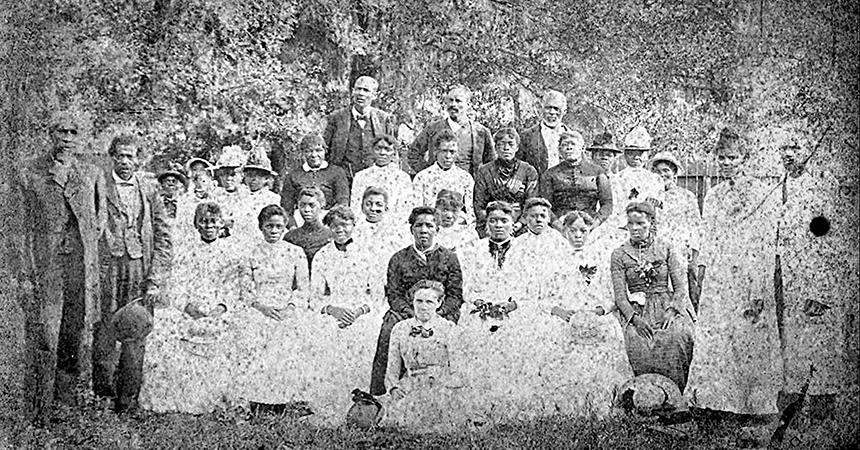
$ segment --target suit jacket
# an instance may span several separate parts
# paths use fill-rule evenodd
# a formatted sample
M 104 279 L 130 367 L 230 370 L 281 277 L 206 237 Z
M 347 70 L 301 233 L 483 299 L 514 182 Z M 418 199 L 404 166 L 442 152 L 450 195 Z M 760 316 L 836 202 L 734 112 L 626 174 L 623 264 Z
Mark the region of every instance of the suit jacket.
M 538 124 L 524 131 L 521 137 L 519 147 L 516 158 L 524 161 L 528 163 L 537 170 L 539 179 L 548 168 L 548 151 L 541 132 L 541 121 Z M 569 127 L 561 123 L 562 130 L 570 131 Z
M 408 159 L 410 167 L 416 174 L 436 162 L 434 141 L 437 135 L 445 130 L 452 131 L 445 117 L 426 126 L 409 146 Z M 480 166 L 495 159 L 494 141 L 490 132 L 486 127 L 475 121 L 471 120 L 467 126 L 472 126 L 472 152 L 469 173 L 474 177 Z
M 92 342 L 92 325 L 101 318 L 100 304 L 98 242 L 106 223 L 105 183 L 102 171 L 95 166 L 75 160 L 71 160 L 66 170 L 56 170 L 51 156 L 46 155 L 37 159 L 27 167 L 21 170 L 18 182 L 25 209 L 22 213 L 27 227 L 25 235 L 25 272 L 34 287 L 32 299 L 34 303 L 23 308 L 29 319 L 46 326 L 45 331 L 52 326 L 44 321 L 51 319 L 44 315 L 45 304 L 62 301 L 63 281 L 53 278 L 57 272 L 54 268 L 62 258 L 52 246 L 47 231 L 56 217 L 51 217 L 53 209 L 46 204 L 56 198 L 49 190 L 56 189 L 52 184 L 56 178 L 63 179 L 62 193 L 77 224 L 83 247 L 82 259 L 84 267 L 84 324 L 80 355 L 86 363 L 81 365 L 82 370 L 89 372 L 89 352 Z
M 349 168 L 344 166 L 347 153 L 351 150 L 347 148 L 352 117 L 353 105 L 333 111 L 327 118 L 327 123 L 322 136 L 328 148 L 328 154 L 326 159 L 329 163 L 344 167 L 351 179 L 354 174 L 367 167 L 357 167 Z M 387 134 L 395 137 L 397 131 L 394 116 L 388 112 L 369 106 L 368 111 L 371 128 L 375 137 Z
M 143 268 L 145 276 L 145 282 L 160 286 L 163 279 L 168 275 L 172 254 L 172 245 L 169 222 L 161 199 L 154 184 L 146 180 L 140 173 L 136 173 L 132 176 L 136 179 L 140 198 L 141 210 L 135 227 L 140 235 L 142 247 Z M 130 220 L 120 202 L 116 186 L 112 174 L 108 173 L 105 177 L 106 183 L 107 215 L 107 226 L 99 246 L 102 257 L 122 257 L 125 253 L 125 247 L 121 237 L 121 230 L 126 228 Z

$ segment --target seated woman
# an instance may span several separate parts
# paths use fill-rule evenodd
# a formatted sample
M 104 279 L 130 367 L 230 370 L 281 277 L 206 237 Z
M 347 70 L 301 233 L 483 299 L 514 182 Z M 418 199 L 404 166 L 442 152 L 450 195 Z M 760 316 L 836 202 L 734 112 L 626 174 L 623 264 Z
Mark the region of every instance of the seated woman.
M 287 228 L 288 218 L 286 213 L 277 203 L 263 207 L 258 216 L 258 225 L 262 239 L 258 239 L 252 250 L 240 263 L 245 276 L 250 281 L 244 296 L 246 304 L 252 308 L 247 311 L 248 333 L 243 335 L 243 346 L 248 352 L 237 378 L 238 396 L 251 402 L 252 411 L 270 409 L 267 405 L 282 405 L 304 400 L 303 372 L 299 368 L 304 356 L 299 354 L 302 331 L 297 325 L 299 311 L 307 309 L 308 273 L 306 256 L 301 248 L 282 240 Z
M 468 244 L 480 238 L 479 237 L 474 227 L 462 220 L 463 210 L 462 196 L 452 191 L 447 190 L 443 190 L 439 192 L 435 205 L 438 213 L 439 229 L 437 236 L 437 242 L 442 246 L 453 250 L 459 254 L 459 250 Z
M 314 340 L 319 350 L 313 353 L 318 356 L 319 385 L 313 386 L 312 406 L 318 419 L 325 423 L 334 424 L 343 419 L 343 414 L 351 404 L 349 393 L 352 389 L 368 390 L 367 370 L 373 359 L 378 331 L 381 325 L 384 301 L 383 289 L 384 277 L 373 276 L 375 265 L 373 254 L 351 238 L 356 218 L 348 206 L 336 205 L 326 215 L 323 222 L 333 232 L 334 240 L 321 248 L 315 257 L 311 277 L 312 289 L 311 310 L 318 313 L 320 325 L 314 332 Z
M 244 308 L 242 293 L 246 291 L 247 280 L 243 279 L 236 256 L 237 251 L 228 240 L 218 239 L 223 223 L 220 206 L 207 202 L 196 206 L 194 220 L 200 238 L 183 253 L 175 256 L 171 275 L 165 287 L 170 306 L 155 309 L 153 331 L 148 339 L 140 404 L 145 408 L 161 412 L 171 411 L 193 413 L 206 413 L 220 406 L 230 406 L 236 403 L 234 380 L 237 360 L 243 353 L 234 345 L 243 327 L 239 325 Z
M 615 303 L 619 310 L 629 360 L 634 374 L 657 373 L 674 381 L 682 392 L 686 386 L 693 349 L 693 325 L 695 314 L 689 299 L 684 260 L 674 247 L 655 236 L 656 232 L 653 228 L 656 218 L 655 208 L 647 202 L 629 204 L 627 208 L 629 241 L 612 252 L 610 264 Z
M 457 400 L 460 383 L 452 377 L 449 350 L 450 337 L 455 326 L 451 322 L 440 317 L 437 312 L 444 294 L 444 286 L 438 281 L 422 280 L 414 284 L 409 291 L 413 301 L 414 316 L 395 324 L 391 334 L 385 384 L 390 392 L 385 400 L 387 413 L 386 421 L 411 429 L 423 431 L 452 431 L 462 428 L 464 411 Z
M 505 265 L 506 276 L 518 282 L 516 288 L 512 290 L 512 294 L 521 307 L 541 314 L 548 311 L 546 300 L 554 293 L 558 291 L 564 265 L 562 262 L 569 258 L 571 252 L 570 245 L 560 232 L 550 226 L 552 213 L 552 205 L 547 199 L 537 197 L 527 200 L 524 209 L 527 232 L 516 238 L 514 245 L 508 253 Z
M 559 370 L 547 370 L 547 376 L 559 386 L 551 392 L 562 412 L 575 415 L 607 414 L 611 409 L 615 389 L 632 375 L 624 348 L 624 339 L 615 316 L 607 255 L 594 248 L 589 240 L 589 234 L 595 222 L 586 212 L 572 211 L 562 218 L 563 232 L 573 248 L 571 259 L 564 265 L 569 269 L 557 297 L 557 304 L 551 308 L 551 314 L 560 319 L 562 339 L 562 356 L 549 367 Z

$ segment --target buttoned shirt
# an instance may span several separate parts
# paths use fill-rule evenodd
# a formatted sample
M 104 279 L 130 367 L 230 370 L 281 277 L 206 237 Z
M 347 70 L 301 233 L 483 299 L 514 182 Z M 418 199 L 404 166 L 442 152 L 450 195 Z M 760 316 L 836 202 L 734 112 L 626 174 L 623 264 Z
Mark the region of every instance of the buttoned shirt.
M 503 270 L 508 277 L 519 280 L 517 286 L 512 288 L 511 293 L 515 299 L 519 298 L 527 303 L 546 302 L 553 294 L 558 292 L 560 284 L 563 279 L 565 262 L 569 259 L 573 249 L 565 237 L 553 228 L 547 226 L 539 235 L 529 231 L 516 238 L 514 247 L 508 251 L 506 261 Z
M 362 129 L 366 127 L 368 115 L 364 115 L 357 111 L 357 110 L 354 106 L 352 109 L 352 115 L 356 122 Z
M 382 305 L 381 296 L 384 284 L 384 278 L 368 276 L 372 273 L 373 267 L 376 263 L 369 252 L 365 251 L 361 244 L 353 241 L 340 250 L 334 241 L 322 247 L 315 256 L 312 268 L 311 278 L 313 298 L 311 308 L 317 310 L 329 304 L 333 304 L 354 309 L 366 304 L 373 310 L 379 309 Z
M 547 150 L 548 167 L 552 167 L 560 163 L 560 158 L 558 149 L 559 139 L 563 127 L 560 123 L 554 127 L 550 127 L 544 122 L 542 122 L 540 127 L 543 140 Z
M 355 213 L 360 216 L 359 221 L 364 216 L 361 211 L 363 194 L 367 188 L 372 187 L 383 188 L 388 194 L 388 200 L 389 214 L 396 218 L 406 218 L 416 203 L 415 195 L 409 175 L 398 167 L 396 163 L 392 162 L 384 166 L 374 165 L 357 173 L 353 180 L 350 206 Z
M 506 301 L 510 295 L 509 284 L 519 284 L 520 278 L 506 278 L 506 273 L 502 270 L 508 262 L 510 249 L 514 247 L 516 240 L 511 238 L 499 243 L 493 241 L 487 238 L 473 241 L 461 249 L 462 258 L 464 294 L 469 302 L 480 299 L 494 303 Z
M 466 171 L 454 165 L 447 170 L 442 169 L 437 162 L 417 174 L 413 183 L 416 195 L 420 200 L 422 205 L 429 206 L 435 206 L 438 193 L 444 189 L 450 190 L 463 196 L 463 201 L 466 212 L 467 222 L 474 222 L 473 201 L 474 181 L 471 175 Z
M 431 377 L 438 378 L 446 376 L 450 373 L 449 340 L 453 327 L 452 323 L 434 314 L 428 322 L 423 323 L 414 318 L 410 318 L 397 323 L 392 330 L 390 340 L 388 364 L 386 374 L 386 385 L 389 389 L 415 386 L 411 382 L 419 379 Z M 410 335 L 412 330 L 420 326 L 425 330 L 432 330 L 432 335 L 426 337 L 419 335 Z M 405 371 L 405 376 L 402 380 L 399 375 Z
M 450 117 L 446 119 L 449 126 L 454 133 L 458 132 L 463 126 L 461 123 L 453 120 Z

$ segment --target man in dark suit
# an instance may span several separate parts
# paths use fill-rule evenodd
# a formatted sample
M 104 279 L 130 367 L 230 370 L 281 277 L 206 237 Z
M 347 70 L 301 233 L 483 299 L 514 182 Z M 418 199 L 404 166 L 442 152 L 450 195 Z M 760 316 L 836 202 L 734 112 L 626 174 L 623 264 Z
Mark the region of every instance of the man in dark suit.
M 113 139 L 109 151 L 112 162 L 112 172 L 106 177 L 107 227 L 99 243 L 101 291 L 101 317 L 94 327 L 94 351 L 93 389 L 96 395 L 115 399 L 114 407 L 117 412 L 135 409 L 142 381 L 145 335 L 123 337 L 119 358 L 119 365 L 115 368 L 117 333 L 112 319 L 116 311 L 142 296 L 141 306 L 152 312 L 153 303 L 163 279 L 167 276 L 171 260 L 171 236 L 163 204 L 154 184 L 136 172 L 139 164 L 139 145 L 134 137 L 122 135 Z
M 460 168 L 468 172 L 474 178 L 480 166 L 495 159 L 494 141 L 491 134 L 487 128 L 479 123 L 468 118 L 469 105 L 471 98 L 471 93 L 465 86 L 458 86 L 451 89 L 446 98 L 446 108 L 449 116 L 434 122 L 426 126 L 409 147 L 408 160 L 412 173 L 416 174 L 435 163 L 436 159 L 434 143 L 438 135 L 444 132 L 453 133 L 458 143 L 458 153 L 455 157 L 455 164 Z
M 373 165 L 375 158 L 372 148 L 374 143 L 379 136 L 386 135 L 394 135 L 396 131 L 396 123 L 393 115 L 384 111 L 370 106 L 377 95 L 378 83 L 373 77 L 363 76 L 356 79 L 352 91 L 352 101 L 350 106 L 338 110 L 329 115 L 323 135 L 324 144 L 329 150 L 327 157 L 329 163 L 342 167 L 346 172 L 350 182 L 357 172 Z
M 33 287 L 32 295 L 23 295 L 22 309 L 25 315 L 25 336 L 28 354 L 34 359 L 26 379 L 26 410 L 37 423 L 43 423 L 50 418 L 55 393 L 59 399 L 72 400 L 76 384 L 88 383 L 91 370 L 92 325 L 98 310 L 98 238 L 105 226 L 104 176 L 97 167 L 77 160 L 75 156 L 80 145 L 84 129 L 79 115 L 62 113 L 51 124 L 52 149 L 20 172 L 19 188 L 24 201 L 24 222 L 28 227 L 24 246 L 27 276 Z
M 541 122 L 525 131 L 522 135 L 518 152 L 516 158 L 526 162 L 536 169 L 540 178 L 548 168 L 558 164 L 564 159 L 559 155 L 558 146 L 559 136 L 564 132 L 571 132 L 571 129 L 561 122 L 567 110 L 567 99 L 565 95 L 555 90 L 550 90 L 544 96 L 542 100 Z

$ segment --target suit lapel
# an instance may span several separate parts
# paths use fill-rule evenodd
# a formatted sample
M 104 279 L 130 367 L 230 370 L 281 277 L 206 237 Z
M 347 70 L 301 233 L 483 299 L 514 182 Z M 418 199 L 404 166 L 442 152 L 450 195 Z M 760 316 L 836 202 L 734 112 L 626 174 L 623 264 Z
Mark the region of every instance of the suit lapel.
M 538 149 L 537 161 L 539 165 L 536 169 L 544 173 L 548 168 L 548 151 L 544 141 L 543 136 L 541 130 L 541 124 L 539 123 L 535 128 L 535 132 L 532 138 L 537 141 L 537 145 L 534 147 Z

